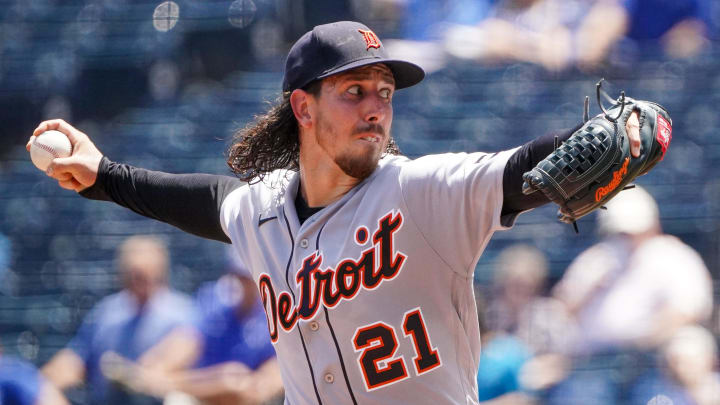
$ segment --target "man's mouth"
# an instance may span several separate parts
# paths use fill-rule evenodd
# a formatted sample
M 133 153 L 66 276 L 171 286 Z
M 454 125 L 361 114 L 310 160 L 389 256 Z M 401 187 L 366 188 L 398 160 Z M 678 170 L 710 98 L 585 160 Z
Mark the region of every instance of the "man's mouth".
M 376 143 L 380 142 L 380 136 L 376 135 L 367 135 L 360 138 L 361 139 L 369 142 Z
M 383 139 L 385 135 L 385 131 L 381 124 L 374 123 L 370 123 L 356 128 L 351 135 L 363 135 L 359 138 L 363 140 L 374 143 L 380 143 Z

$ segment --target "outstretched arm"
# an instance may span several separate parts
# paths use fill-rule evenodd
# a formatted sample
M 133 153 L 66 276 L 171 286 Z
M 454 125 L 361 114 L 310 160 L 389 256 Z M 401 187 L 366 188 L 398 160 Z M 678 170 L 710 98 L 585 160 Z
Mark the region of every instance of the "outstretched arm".
M 89 199 L 112 201 L 147 217 L 165 222 L 191 234 L 223 242 L 231 243 L 220 223 L 220 209 L 225 196 L 242 184 L 238 179 L 227 176 L 204 174 L 172 174 L 138 168 L 128 165 L 113 162 L 103 157 L 98 171 L 97 180 L 94 185 L 79 193 Z
M 508 161 L 503 176 L 503 199 L 502 218 L 513 217 L 522 212 L 548 203 L 549 199 L 542 193 L 534 193 L 527 195 L 522 193 L 523 174 L 532 169 L 542 160 L 555 150 L 555 136 L 561 144 L 582 126 L 578 126 L 572 129 L 547 134 L 531 141 L 519 148 Z M 633 112 L 627 122 L 626 131 L 630 140 L 631 153 L 634 158 L 640 156 L 641 142 L 639 132 L 639 121 L 637 112 Z
M 67 135 L 74 147 L 71 157 L 54 159 L 47 169 L 47 174 L 58 181 L 61 188 L 73 190 L 90 199 L 112 201 L 142 215 L 170 224 L 190 233 L 203 237 L 228 243 L 229 239 L 222 229 L 219 218 L 221 204 L 227 194 L 243 184 L 235 177 L 203 174 L 171 174 L 143 169 L 113 162 L 103 156 L 87 135 L 62 120 L 52 120 L 41 123 L 32 135 L 36 136 L 47 130 L 57 130 Z
M 506 165 L 503 176 L 503 204 L 501 216 L 505 219 L 508 215 L 513 219 L 518 213 L 547 204 L 549 200 L 543 193 L 535 193 L 528 195 L 522 194 L 523 175 L 554 150 L 555 136 L 561 142 L 567 140 L 580 126 L 555 133 L 550 133 L 535 139 L 523 145 L 511 156 Z

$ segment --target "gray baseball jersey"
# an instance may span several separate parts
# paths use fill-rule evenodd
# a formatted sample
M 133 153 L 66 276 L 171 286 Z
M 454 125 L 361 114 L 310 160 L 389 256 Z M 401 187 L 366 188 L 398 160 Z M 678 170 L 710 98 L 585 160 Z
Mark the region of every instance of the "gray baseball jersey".
M 232 190 L 221 204 L 221 225 L 252 272 L 266 310 L 269 330 L 277 352 L 286 393 L 285 404 L 470 404 L 478 402 L 476 376 L 481 346 L 472 282 L 475 265 L 494 231 L 501 228 L 503 170 L 514 150 L 493 154 L 480 153 L 431 155 L 414 160 L 393 156 L 383 157 L 374 173 L 339 199 L 300 224 L 293 205 L 300 181 L 298 172 L 276 171 L 262 182 Z

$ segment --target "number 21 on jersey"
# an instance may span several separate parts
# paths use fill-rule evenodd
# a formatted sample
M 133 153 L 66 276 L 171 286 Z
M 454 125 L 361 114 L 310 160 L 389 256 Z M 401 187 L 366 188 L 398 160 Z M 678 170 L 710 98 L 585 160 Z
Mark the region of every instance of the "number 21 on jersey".
M 406 363 L 402 355 L 396 357 L 399 344 L 396 331 L 392 326 L 380 321 L 357 329 L 353 338 L 354 350 L 360 353 L 358 361 L 368 391 L 374 390 L 409 377 Z M 402 329 L 404 336 L 408 337 L 413 341 L 415 354 L 413 358 L 414 371 L 418 375 L 425 373 L 441 365 L 440 355 L 437 349 L 433 347 L 419 306 L 405 313 L 402 322 Z

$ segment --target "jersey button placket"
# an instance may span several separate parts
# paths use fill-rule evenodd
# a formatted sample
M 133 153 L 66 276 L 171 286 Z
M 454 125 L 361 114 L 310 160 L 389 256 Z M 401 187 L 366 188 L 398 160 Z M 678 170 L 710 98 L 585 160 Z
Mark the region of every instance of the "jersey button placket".
M 324 375 L 324 379 L 326 383 L 331 384 L 334 382 L 334 378 L 333 374 L 329 373 L 327 373 Z
M 309 243 L 307 239 L 302 239 L 300 242 L 300 247 L 303 248 L 307 248 L 309 245 Z
M 309 323 L 309 326 L 310 330 L 315 331 L 317 331 L 319 328 L 319 323 L 317 321 L 313 321 Z

